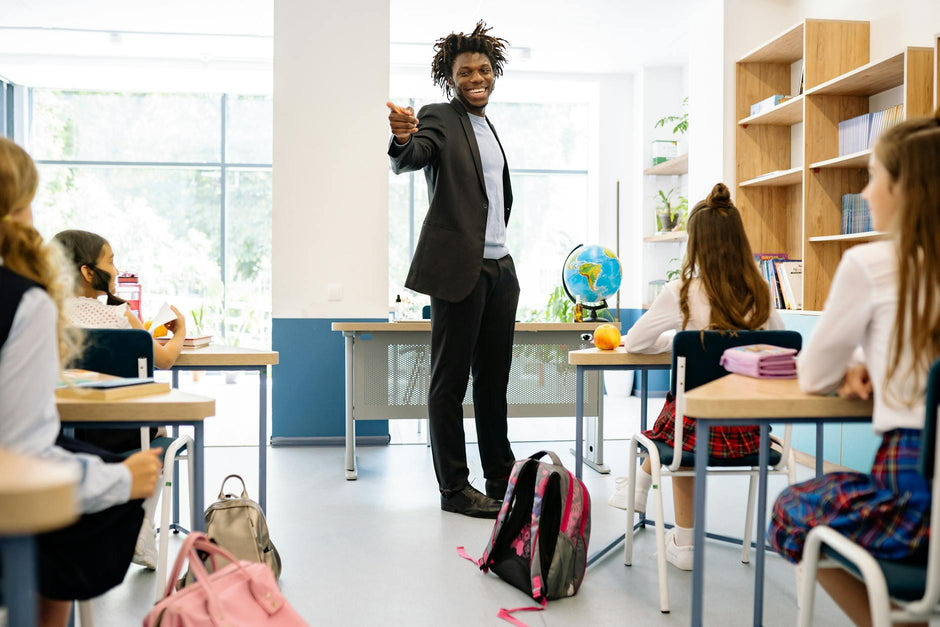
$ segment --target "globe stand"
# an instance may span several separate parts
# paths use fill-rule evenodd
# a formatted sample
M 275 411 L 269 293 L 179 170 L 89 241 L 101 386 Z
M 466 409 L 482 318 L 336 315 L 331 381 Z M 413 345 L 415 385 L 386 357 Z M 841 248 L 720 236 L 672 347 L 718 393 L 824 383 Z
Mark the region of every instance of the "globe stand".
M 602 300 L 599 304 L 587 304 L 583 303 L 581 304 L 584 311 L 589 312 L 589 315 L 582 317 L 583 322 L 608 322 L 607 318 L 601 318 L 597 316 L 597 312 L 600 310 L 609 308 L 606 300 Z

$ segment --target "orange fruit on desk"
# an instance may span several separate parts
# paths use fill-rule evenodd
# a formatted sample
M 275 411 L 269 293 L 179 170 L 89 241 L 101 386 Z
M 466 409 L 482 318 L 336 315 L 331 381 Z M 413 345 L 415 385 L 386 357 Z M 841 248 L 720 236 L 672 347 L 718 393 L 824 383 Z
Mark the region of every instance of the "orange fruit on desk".
M 597 327 L 594 332 L 594 343 L 597 348 L 605 350 L 611 350 L 616 348 L 620 345 L 621 337 L 619 329 L 615 326 L 611 324 L 604 324 Z

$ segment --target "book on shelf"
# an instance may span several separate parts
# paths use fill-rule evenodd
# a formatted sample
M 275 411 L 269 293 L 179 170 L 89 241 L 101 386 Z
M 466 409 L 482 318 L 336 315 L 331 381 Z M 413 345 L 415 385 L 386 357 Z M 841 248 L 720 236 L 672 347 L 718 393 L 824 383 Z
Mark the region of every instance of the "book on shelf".
M 838 134 L 839 156 L 857 153 L 871 148 L 884 131 L 903 121 L 903 104 L 899 104 L 887 109 L 854 117 L 838 123 Z
M 754 255 L 760 272 L 769 285 L 775 308 L 780 309 L 785 308 L 784 299 L 780 284 L 777 278 L 774 263 L 778 261 L 786 261 L 789 257 L 784 253 L 758 253 Z
M 791 99 L 792 97 L 788 95 L 782 95 L 776 94 L 751 105 L 750 110 L 750 115 L 753 116 L 767 111 Z
M 68 369 L 63 371 L 61 380 L 57 383 L 56 397 L 62 399 L 73 399 L 105 401 L 168 393 L 170 389 L 169 383 L 156 382 L 150 377 L 119 377 L 102 373 L 80 369 Z
M 188 337 L 184 338 L 182 348 L 202 348 L 210 345 L 213 335 L 199 335 L 201 336 Z M 157 338 L 157 341 L 164 345 L 173 338 L 168 337 Z
M 777 280 L 782 292 L 785 308 L 789 310 L 802 310 L 802 283 L 803 265 L 802 260 L 774 261 Z
M 856 194 L 843 194 L 841 201 L 841 209 L 842 219 L 841 234 L 849 234 L 864 233 L 872 230 L 870 208 L 861 193 Z

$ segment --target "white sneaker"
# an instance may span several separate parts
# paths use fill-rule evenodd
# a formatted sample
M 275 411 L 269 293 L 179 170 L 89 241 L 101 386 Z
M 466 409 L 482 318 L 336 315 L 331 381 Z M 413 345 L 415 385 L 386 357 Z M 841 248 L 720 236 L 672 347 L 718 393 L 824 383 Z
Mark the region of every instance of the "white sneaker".
M 629 484 L 628 477 L 618 477 L 615 479 L 616 487 L 616 491 L 608 498 L 608 505 L 615 508 L 626 510 L 628 505 L 628 494 Z M 645 514 L 646 500 L 647 495 L 641 493 L 637 490 L 635 493 L 635 512 L 639 514 Z
M 681 546 L 676 543 L 676 535 L 674 529 L 670 529 L 667 533 L 665 538 L 666 546 L 666 561 L 681 570 L 689 571 L 693 570 L 694 552 L 693 545 L 689 545 Z
M 137 540 L 133 557 L 132 562 L 145 567 L 150 570 L 155 570 L 157 566 L 158 553 L 156 543 L 156 531 L 153 521 L 147 518 L 144 518 Z

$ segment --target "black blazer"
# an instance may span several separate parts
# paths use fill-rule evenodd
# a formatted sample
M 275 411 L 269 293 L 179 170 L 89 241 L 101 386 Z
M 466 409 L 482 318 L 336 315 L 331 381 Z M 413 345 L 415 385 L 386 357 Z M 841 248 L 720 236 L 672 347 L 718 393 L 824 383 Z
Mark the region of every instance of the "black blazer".
M 406 145 L 400 146 L 392 139 L 388 152 L 393 170 L 396 174 L 424 169 L 429 192 L 430 206 L 422 228 L 405 284 L 409 289 L 451 302 L 458 302 L 468 296 L 478 280 L 482 265 L 488 204 L 479 149 L 468 114 L 462 104 L 455 98 L 451 102 L 427 105 L 418 112 L 418 130 Z M 512 206 L 512 193 L 507 162 L 503 171 L 504 216 L 507 224 Z

